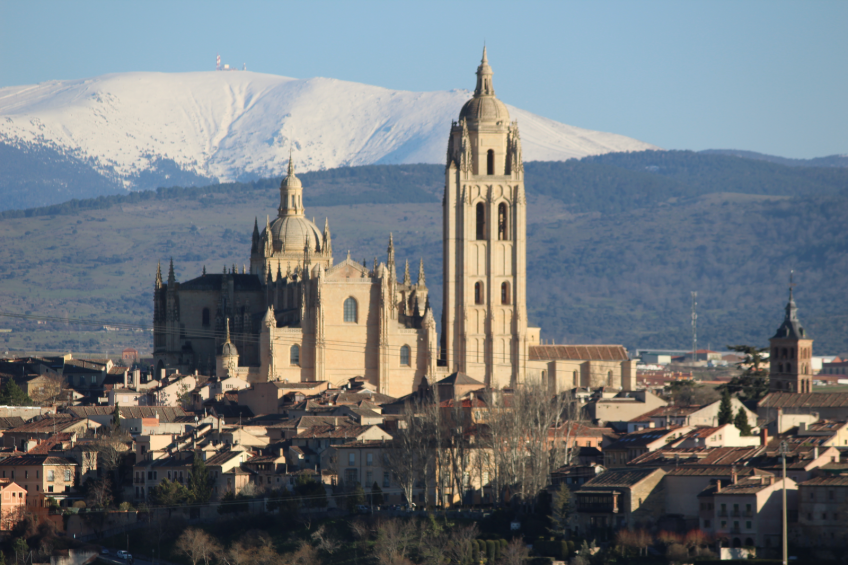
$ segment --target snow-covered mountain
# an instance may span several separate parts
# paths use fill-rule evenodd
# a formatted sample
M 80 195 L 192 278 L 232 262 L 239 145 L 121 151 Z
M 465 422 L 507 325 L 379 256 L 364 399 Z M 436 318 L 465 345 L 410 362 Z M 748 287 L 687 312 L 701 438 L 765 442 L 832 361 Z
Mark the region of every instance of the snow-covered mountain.
M 291 146 L 299 171 L 379 163 L 443 163 L 449 126 L 471 93 L 466 90 L 427 92 L 396 91 L 368 85 L 326 78 L 297 79 L 251 72 L 217 72 L 169 73 L 140 72 L 113 74 L 82 80 L 53 81 L 35 85 L 0 88 L 0 141 L 49 146 L 82 159 L 131 189 L 134 179 L 163 160 L 173 160 L 182 170 L 222 181 L 282 174 Z M 559 160 L 613 152 L 657 149 L 652 145 L 623 136 L 573 127 L 509 106 L 511 118 L 520 122 L 525 160 Z

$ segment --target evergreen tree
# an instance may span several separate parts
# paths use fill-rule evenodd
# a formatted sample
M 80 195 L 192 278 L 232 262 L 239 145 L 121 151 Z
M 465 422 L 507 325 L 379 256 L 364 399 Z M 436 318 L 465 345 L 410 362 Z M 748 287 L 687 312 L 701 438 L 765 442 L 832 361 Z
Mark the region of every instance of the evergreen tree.
M 346 506 L 349 511 L 353 512 L 357 506 L 366 504 L 364 488 L 358 483 L 355 488 L 347 495 L 346 500 Z
M 381 506 L 384 502 L 384 498 L 382 490 L 376 481 L 372 484 L 371 493 L 371 505 Z
M 193 502 L 203 504 L 208 503 L 212 495 L 212 481 L 210 477 L 205 463 L 198 452 L 195 452 L 190 479 L 188 485 L 188 491 Z
M 726 388 L 723 393 L 718 413 L 718 424 L 721 425 L 731 423 L 733 419 L 733 413 L 730 393 Z
M 179 482 L 163 479 L 159 484 L 151 490 L 151 497 L 156 505 L 173 507 L 178 506 L 189 500 L 190 496 L 189 490 Z
M 552 514 L 549 518 L 552 525 L 547 529 L 551 534 L 561 539 L 567 537 L 571 527 L 575 513 L 574 503 L 570 490 L 563 481 L 554 493 L 551 503 Z
M 32 405 L 33 403 L 32 399 L 21 389 L 13 379 L 9 378 L 0 393 L 0 405 L 15 406 L 25 406 Z
M 747 415 L 744 408 L 741 406 L 733 422 L 734 426 L 738 428 L 742 436 L 751 436 L 751 427 L 749 423 Z
M 325 508 L 328 504 L 325 486 L 321 481 L 313 479 L 310 475 L 303 474 L 298 476 L 294 489 L 295 494 L 300 498 L 303 506 L 314 508 Z
M 114 430 L 120 429 L 120 424 L 121 420 L 120 409 L 119 403 L 116 402 L 111 423 Z
M 744 345 L 727 346 L 729 350 L 746 355 L 744 359 L 736 365 L 744 370 L 741 375 L 734 377 L 726 384 L 719 387 L 724 390 L 737 395 L 741 401 L 759 401 L 768 393 L 769 385 L 769 372 L 763 355 L 770 349 Z

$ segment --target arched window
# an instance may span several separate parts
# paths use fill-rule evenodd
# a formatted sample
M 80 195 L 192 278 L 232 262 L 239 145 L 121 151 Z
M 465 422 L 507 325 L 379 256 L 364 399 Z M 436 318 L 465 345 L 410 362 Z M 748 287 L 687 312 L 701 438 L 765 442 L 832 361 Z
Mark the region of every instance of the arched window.
M 486 240 L 486 228 L 485 207 L 482 202 L 476 205 L 476 240 Z
M 782 363 L 778 363 L 777 367 L 777 371 L 778 373 L 782 373 L 783 371 L 783 367 Z
M 501 303 L 504 305 L 509 305 L 511 302 L 510 283 L 505 281 L 501 286 Z
M 579 374 L 577 370 L 573 371 L 573 386 L 578 388 L 579 384 Z
M 205 326 L 209 326 L 210 324 L 210 312 L 208 308 L 203 308 L 202 313 L 202 325 Z
M 299 365 L 300 358 L 299 351 L 299 347 L 297 344 L 293 344 L 290 350 L 290 365 Z
M 484 304 L 483 289 L 483 283 L 479 281 L 475 283 L 474 292 L 475 304 Z
M 410 366 L 410 346 L 405 345 L 400 348 L 400 364 L 403 366 Z
M 487 175 L 495 175 L 495 158 L 494 151 L 491 149 L 487 151 Z
M 355 323 L 357 320 L 357 305 L 356 300 L 352 297 L 348 297 L 344 302 L 344 322 L 351 322 Z
M 613 371 L 609 370 L 611 371 L 608 371 L 608 380 L 607 384 L 608 386 L 612 386 L 613 384 Z
M 498 240 L 509 240 L 508 210 L 508 207 L 506 203 L 500 203 L 498 207 Z

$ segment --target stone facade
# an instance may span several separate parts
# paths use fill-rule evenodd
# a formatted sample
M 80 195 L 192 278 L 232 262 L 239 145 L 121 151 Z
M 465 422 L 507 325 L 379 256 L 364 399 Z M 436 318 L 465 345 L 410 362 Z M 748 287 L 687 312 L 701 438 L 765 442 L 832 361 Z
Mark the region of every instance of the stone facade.
M 458 370 L 494 389 L 519 384 L 529 377 L 552 379 L 561 364 L 570 376 L 576 366 L 588 374 L 603 369 L 603 385 L 631 390 L 635 371 L 629 359 L 591 360 L 590 365 L 571 358 L 568 364 L 545 358 L 531 364 L 529 346 L 540 344 L 539 329 L 527 326 L 526 295 L 526 204 L 521 146 L 517 123 L 510 121 L 507 107 L 495 97 L 485 49 L 477 74 L 477 88 L 450 129 L 445 176 L 443 235 L 444 308 L 440 348 L 422 262 L 414 283 L 407 263 L 402 278 L 398 278 L 394 246 L 390 235 L 387 262 L 368 266 L 349 259 L 335 263 L 328 220 L 322 230 L 306 217 L 302 199 L 304 187 L 295 174 L 292 158 L 280 189 L 280 204 L 273 222 L 269 215 L 261 232 L 258 220 L 254 222 L 249 271 L 234 268 L 178 284 L 171 263 L 166 283 L 157 269 L 154 297 L 154 362 L 158 369 L 175 369 L 183 373 L 198 371 L 243 379 L 250 383 L 327 381 L 337 387 L 358 376 L 380 393 L 398 397 L 414 391 L 425 377 L 431 384 Z M 557 391 L 566 387 L 552 380 Z

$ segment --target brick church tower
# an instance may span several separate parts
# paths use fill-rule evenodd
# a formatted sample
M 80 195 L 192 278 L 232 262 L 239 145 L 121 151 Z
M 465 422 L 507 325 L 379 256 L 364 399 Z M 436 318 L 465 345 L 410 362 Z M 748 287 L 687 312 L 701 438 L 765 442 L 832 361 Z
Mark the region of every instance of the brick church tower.
M 769 387 L 771 392 L 811 393 L 812 379 L 812 372 L 811 365 L 813 340 L 807 337 L 805 331 L 797 317 L 797 308 L 793 296 L 792 285 L 790 284 L 789 300 L 785 308 L 785 319 L 775 334 L 770 340 L 770 380 Z

